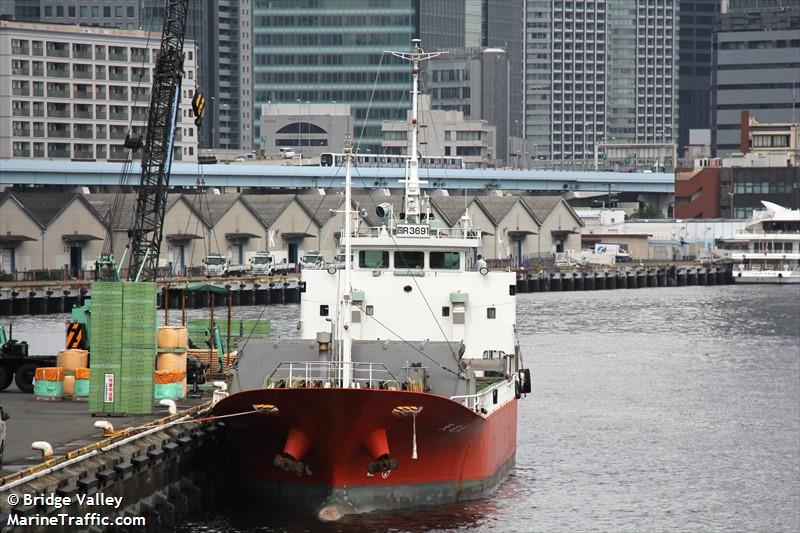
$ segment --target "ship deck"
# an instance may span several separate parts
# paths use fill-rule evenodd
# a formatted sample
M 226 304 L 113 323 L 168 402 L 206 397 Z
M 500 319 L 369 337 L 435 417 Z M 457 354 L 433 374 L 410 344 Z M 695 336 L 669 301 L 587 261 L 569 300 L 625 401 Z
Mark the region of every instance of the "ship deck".
M 68 451 L 97 442 L 102 439 L 102 431 L 93 427 L 96 420 L 107 420 L 118 430 L 139 425 L 168 416 L 166 407 L 156 406 L 152 415 L 136 415 L 120 417 L 95 417 L 88 413 L 88 402 L 67 400 L 61 401 L 42 401 L 34 400 L 33 395 L 21 392 L 13 385 L 0 395 L 0 404 L 9 415 L 1 476 L 18 471 L 41 462 L 41 452 L 31 449 L 31 444 L 35 441 L 45 441 L 51 444 L 55 456 L 63 455 Z M 203 398 L 182 400 L 176 403 L 179 411 L 193 407 L 210 399 L 210 392 L 203 392 Z

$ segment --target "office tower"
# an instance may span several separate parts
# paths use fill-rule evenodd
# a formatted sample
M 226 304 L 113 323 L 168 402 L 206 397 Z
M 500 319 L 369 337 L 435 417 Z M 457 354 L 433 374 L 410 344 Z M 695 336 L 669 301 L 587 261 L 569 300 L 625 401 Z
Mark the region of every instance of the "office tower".
M 381 121 L 402 118 L 410 106 L 409 93 L 411 76 L 409 64 L 383 52 L 387 50 L 408 51 L 417 26 L 417 2 L 413 0 L 318 0 L 312 2 L 297 2 L 293 0 L 255 0 L 252 9 L 252 56 L 254 144 L 274 148 L 275 140 L 260 135 L 260 116 L 262 105 L 269 103 L 345 103 L 350 105 L 353 116 L 356 147 L 359 151 L 377 153 L 381 150 Z M 331 151 L 341 151 L 341 146 L 332 146 Z
M 715 21 L 719 15 L 722 0 L 680 0 L 679 5 L 679 54 L 678 63 L 679 85 L 679 123 L 678 144 L 682 151 L 689 143 L 689 130 L 694 129 L 709 129 L 711 122 L 711 71 L 712 35 Z
M 460 111 L 467 120 L 483 120 L 495 128 L 492 134 L 494 142 L 479 154 L 485 156 L 485 164 L 504 166 L 508 164 L 509 99 L 510 66 L 508 55 L 503 48 L 455 48 L 448 54 L 427 63 L 424 73 L 424 90 L 431 97 L 430 104 L 433 110 Z M 433 144 L 428 144 L 425 155 L 435 156 L 448 155 L 431 151 Z M 427 129 L 436 128 L 436 124 L 428 124 Z M 435 137 L 435 132 L 428 132 Z
M 462 85 L 473 85 L 469 96 L 459 95 L 455 98 L 451 87 L 438 87 L 446 90 L 432 93 L 432 105 L 434 109 L 461 110 L 466 117 L 484 119 L 497 128 L 497 162 L 507 160 L 507 137 L 522 137 L 524 118 L 523 110 L 524 40 L 524 0 L 511 0 L 500 2 L 485 0 L 440 0 L 435 2 L 420 2 L 420 34 L 424 48 L 450 51 L 449 56 L 442 56 L 425 67 L 431 70 L 444 70 L 456 72 L 459 79 L 435 80 L 432 75 L 427 76 L 428 81 L 455 82 L 467 82 Z M 485 83 L 482 90 L 476 90 L 475 83 L 481 79 L 486 72 L 497 71 L 497 51 L 504 50 L 503 61 L 508 67 L 502 65 L 503 77 L 496 79 L 497 84 Z M 491 59 L 491 65 L 481 66 L 474 60 L 481 57 Z M 483 55 L 480 48 L 491 49 L 494 54 Z M 469 69 L 473 69 L 471 79 L 462 79 Z M 505 86 L 506 94 L 500 95 L 498 89 L 499 84 Z
M 131 152 L 123 146 L 127 133 L 142 137 L 146 125 L 154 55 L 159 51 L 160 41 L 149 38 L 147 32 L 109 28 L 89 28 L 56 24 L 0 21 L 0 49 L 9 51 L 8 60 L 0 62 L 0 116 L 11 118 L 0 122 L 0 158 L 35 158 L 125 161 Z M 196 79 L 196 52 L 192 42 L 186 41 L 183 92 L 173 154 L 175 160 L 197 161 L 197 133 L 191 112 L 191 99 Z
M 241 127 L 245 119 L 248 125 L 251 120 L 249 58 L 250 14 L 251 0 L 194 0 L 189 3 L 186 39 L 195 42 L 198 50 L 197 61 L 198 88 L 205 95 L 207 103 L 206 116 L 200 132 L 201 147 L 248 149 L 252 143 L 252 133 L 249 127 Z M 164 0 L 29 0 L 13 0 L 15 18 L 21 20 L 88 25 L 161 32 L 164 15 Z
M 675 122 L 677 103 L 676 46 L 676 9 L 674 0 L 655 2 L 651 0 L 589 0 L 577 2 L 562 0 L 538 1 L 528 0 L 526 6 L 526 137 L 534 144 L 537 154 L 557 160 L 585 160 L 593 158 L 594 144 L 609 143 L 629 146 L 672 142 L 676 133 Z
M 718 158 L 741 151 L 741 128 L 743 111 L 761 123 L 800 123 L 800 0 L 729 0 L 722 13 L 713 36 L 712 145 Z

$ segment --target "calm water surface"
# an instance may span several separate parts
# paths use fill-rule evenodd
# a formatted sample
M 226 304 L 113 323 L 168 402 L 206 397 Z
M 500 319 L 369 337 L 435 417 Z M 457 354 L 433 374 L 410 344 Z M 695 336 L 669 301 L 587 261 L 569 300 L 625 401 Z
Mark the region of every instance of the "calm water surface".
M 534 393 L 520 403 L 517 471 L 491 499 L 430 510 L 352 517 L 331 526 L 246 508 L 210 510 L 199 522 L 187 524 L 181 531 L 233 532 L 256 531 L 564 531 L 800 531 L 800 288 L 735 286 L 529 294 L 518 297 L 518 319 L 526 362 L 534 371 Z M 53 353 L 63 341 L 63 317 L 15 319 L 15 336 L 31 340 L 33 353 Z M 277 335 L 295 336 L 298 306 L 271 306 L 264 311 Z M 255 318 L 263 311 L 257 308 L 238 308 L 236 313 Z

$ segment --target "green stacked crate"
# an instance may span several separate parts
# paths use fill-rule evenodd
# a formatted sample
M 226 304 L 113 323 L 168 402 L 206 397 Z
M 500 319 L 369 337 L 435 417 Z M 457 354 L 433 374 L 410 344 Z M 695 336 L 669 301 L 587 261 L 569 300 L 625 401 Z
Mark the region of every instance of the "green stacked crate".
M 122 387 L 121 408 L 124 412 L 140 414 L 152 412 L 153 398 L 153 374 L 155 366 L 157 323 L 156 288 L 155 283 L 131 283 L 124 286 L 124 307 L 125 327 L 123 331 L 123 348 L 121 356 Z
M 123 322 L 123 284 L 119 282 L 97 282 L 92 285 L 92 315 L 93 319 L 91 343 L 91 368 L 89 409 L 91 413 L 110 414 L 118 412 L 120 381 L 119 383 L 122 346 Z M 107 389 L 107 381 L 111 389 Z
M 99 282 L 92 285 L 92 307 L 94 335 L 91 346 L 91 380 L 89 409 L 92 413 L 105 414 L 148 414 L 152 412 L 153 376 L 156 348 L 156 287 L 154 283 L 121 283 Z M 113 380 L 113 395 L 109 395 L 108 384 Z

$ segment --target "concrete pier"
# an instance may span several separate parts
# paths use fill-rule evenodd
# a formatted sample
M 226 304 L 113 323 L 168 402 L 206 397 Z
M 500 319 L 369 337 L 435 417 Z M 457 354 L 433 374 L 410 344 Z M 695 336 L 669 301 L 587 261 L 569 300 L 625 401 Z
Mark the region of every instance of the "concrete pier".
M 114 434 L 106 436 L 92 426 L 95 420 L 88 414 L 85 402 L 35 402 L 28 394 L 9 392 L 3 394 L 4 409 L 11 415 L 3 476 L 0 480 L 0 520 L 4 526 L 33 517 L 84 516 L 91 511 L 106 517 L 143 517 L 147 525 L 114 530 L 168 532 L 175 524 L 198 513 L 203 507 L 203 500 L 226 493 L 229 469 L 225 426 L 218 422 L 202 418 L 208 413 L 208 398 L 179 403 L 179 411 L 174 416 L 164 412 L 154 416 L 116 418 L 108 419 L 114 426 Z M 98 496 L 122 498 L 120 507 L 79 505 L 78 496 Z M 22 497 L 26 495 L 53 495 L 71 499 L 69 506 L 60 506 L 45 502 L 27 503 Z M 54 458 L 44 461 L 30 446 L 33 440 L 47 441 L 53 446 Z M 20 527 L 20 531 L 75 531 L 74 527 L 47 526 Z M 103 527 L 95 529 L 85 528 L 80 530 L 103 531 Z
M 220 278 L 188 280 L 163 280 L 159 282 L 159 290 L 157 294 L 159 308 L 163 309 L 166 303 L 170 309 L 182 309 L 182 295 L 177 289 L 189 282 L 201 282 L 229 289 L 233 306 L 265 305 L 291 303 L 299 303 L 302 284 L 297 276 L 277 276 L 261 278 Z M 0 316 L 37 315 L 68 313 L 75 305 L 82 305 L 85 300 L 91 297 L 91 282 L 78 281 L 25 282 L 0 282 Z M 206 308 L 210 306 L 209 294 L 202 292 L 189 292 L 184 295 L 187 309 Z M 227 302 L 225 298 L 216 296 L 215 306 L 226 306 Z M 165 289 L 169 297 L 165 299 Z
M 732 273 L 730 265 L 699 266 L 692 265 L 660 265 L 656 266 L 620 266 L 616 268 L 538 271 L 517 270 L 516 293 L 552 291 L 577 291 L 645 288 L 654 287 L 680 287 L 690 285 L 720 285 L 732 283 Z M 28 283 L 6 282 L 0 283 L 0 316 L 11 316 L 27 314 L 39 315 L 69 312 L 76 305 L 81 305 L 84 300 L 91 297 L 91 287 L 88 281 L 57 281 Z M 230 289 L 232 306 L 270 305 L 300 303 L 303 283 L 298 276 L 268 278 L 221 278 L 194 280 Z M 159 281 L 161 289 L 158 293 L 158 306 L 164 309 L 164 289 L 169 289 L 168 305 L 170 309 L 180 309 L 182 305 L 180 291 L 172 290 L 184 285 L 188 280 Z M 192 292 L 184 294 L 186 309 L 206 308 L 210 306 L 209 293 Z M 216 297 L 215 306 L 226 306 L 225 298 Z
M 729 265 L 707 266 L 694 266 L 661 265 L 657 266 L 620 267 L 616 269 L 545 271 L 517 271 L 516 293 L 551 291 L 580 291 L 626 289 L 679 287 L 690 285 L 720 285 L 732 283 L 732 273 Z

